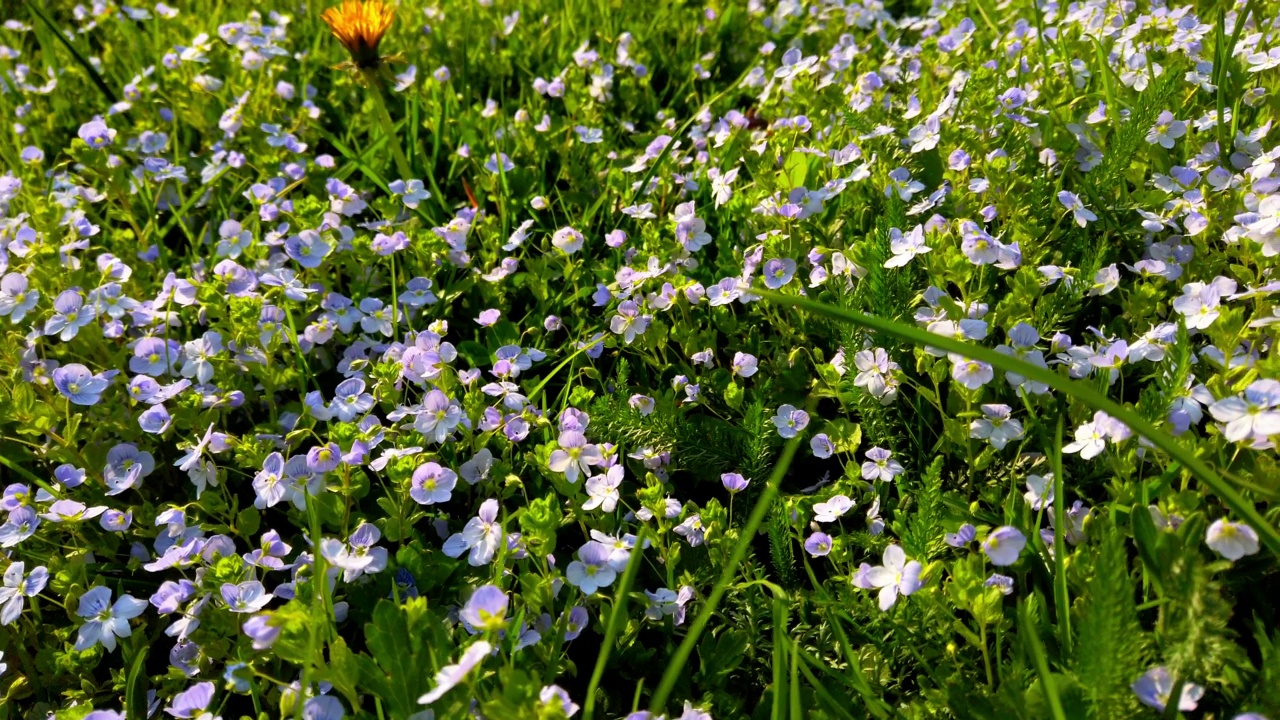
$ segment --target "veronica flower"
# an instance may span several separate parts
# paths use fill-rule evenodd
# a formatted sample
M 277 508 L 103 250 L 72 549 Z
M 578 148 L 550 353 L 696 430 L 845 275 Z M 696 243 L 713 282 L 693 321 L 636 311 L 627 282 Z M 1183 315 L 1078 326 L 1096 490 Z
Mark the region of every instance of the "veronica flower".
M 1098 218 L 1093 212 L 1088 209 L 1076 194 L 1066 191 L 1060 191 L 1057 196 L 1059 201 L 1068 211 L 1072 212 L 1076 224 L 1080 227 L 1084 227 L 1090 222 L 1096 221 Z
M 954 533 L 948 533 L 944 535 L 944 540 L 948 545 L 958 548 L 965 547 L 976 538 L 976 530 L 972 524 L 965 523 Z
M 918 255 L 930 252 L 931 248 L 926 245 L 922 225 L 917 225 L 910 231 L 904 235 L 898 228 L 891 228 L 890 233 L 892 257 L 883 263 L 885 268 L 893 268 L 905 266 L 911 260 Z
M 674 532 L 684 538 L 688 542 L 691 547 L 696 547 L 702 544 L 705 538 L 705 529 L 703 525 L 699 514 L 691 515 L 673 529 Z
M 321 541 L 320 547 L 322 555 L 334 566 L 342 569 L 344 582 L 351 582 L 365 574 L 376 574 L 386 568 L 388 554 L 386 548 L 374 547 L 381 537 L 381 531 L 374 525 L 363 522 L 351 535 L 345 544 L 333 538 L 326 538 Z
M 732 494 L 745 490 L 749 483 L 745 477 L 738 473 L 725 473 L 721 475 L 722 486 Z
M 422 412 L 415 417 L 414 428 L 424 436 L 429 442 L 444 443 L 456 427 L 462 422 L 463 416 L 462 409 L 439 389 L 431 389 L 424 399 Z
M 1170 111 L 1164 109 L 1156 119 L 1156 123 L 1149 131 L 1145 139 L 1149 144 L 1157 144 L 1166 149 L 1173 149 L 1176 140 L 1184 136 L 1187 130 L 1186 123 L 1175 119 Z
M 53 384 L 58 391 L 72 403 L 78 405 L 91 406 L 97 404 L 110 381 L 103 375 L 94 375 L 85 366 L 78 363 L 72 363 L 55 369 L 52 374 Z
M 616 571 L 610 566 L 609 561 L 612 550 L 604 544 L 594 541 L 589 541 L 580 548 L 577 554 L 579 559 L 570 563 L 566 570 L 566 581 L 578 588 L 586 595 L 592 595 L 598 588 L 610 586 L 616 576 Z
M 5 523 L 0 526 L 0 548 L 12 547 L 33 535 L 36 529 L 40 524 L 40 520 L 35 510 L 29 506 L 22 506 L 10 512 Z
M 17 619 L 24 608 L 26 598 L 38 595 L 45 587 L 49 578 L 48 569 L 43 566 L 36 567 L 29 575 L 25 575 L 25 562 L 13 562 L 5 572 L 3 578 L 3 586 L 0 586 L 0 625 L 9 625 Z
M 865 390 L 884 404 L 891 402 L 896 397 L 898 380 L 893 376 L 893 372 L 901 368 L 898 364 L 890 360 L 886 351 L 882 347 L 860 351 L 854 355 L 854 363 L 859 372 L 854 381 L 854 385 Z
M 991 365 L 981 361 L 970 359 L 950 352 L 947 357 L 953 362 L 951 375 L 958 383 L 970 390 L 977 390 L 989 382 L 994 378 L 994 371 Z
M 603 456 L 599 448 L 595 445 L 587 443 L 586 437 L 580 432 L 571 430 L 561 433 L 557 441 L 559 447 L 549 455 L 548 466 L 552 471 L 564 473 L 569 483 L 576 483 L 579 476 L 590 473 L 590 467 L 603 463 Z
M 1209 410 L 1214 419 L 1225 424 L 1222 435 L 1231 442 L 1248 441 L 1252 439 L 1261 440 L 1280 433 L 1280 382 L 1268 378 L 1252 382 L 1245 390 L 1244 397 L 1229 396 L 1210 405 Z
M 1173 691 L 1173 678 L 1167 668 L 1159 666 L 1148 671 L 1131 685 L 1131 689 L 1142 703 L 1163 713 Z M 1189 712 L 1197 709 L 1198 701 L 1204 694 L 1204 688 L 1191 682 L 1183 682 L 1177 706 L 1180 711 Z
M 455 558 L 469 550 L 468 563 L 476 567 L 485 565 L 493 560 L 502 538 L 502 529 L 497 520 L 500 505 L 496 499 L 489 499 L 482 503 L 478 516 L 469 520 L 462 532 L 452 535 L 445 541 L 442 551 L 448 557 Z
M 815 515 L 814 522 L 827 523 L 834 522 L 854 507 L 855 503 L 845 495 L 835 495 L 825 502 L 816 503 L 813 507 Z
M 987 440 L 995 450 L 1002 450 L 1009 442 L 1023 437 L 1024 431 L 1020 421 L 1011 418 L 1011 407 L 1001 404 L 982 404 L 981 409 L 985 417 L 973 420 L 970 425 L 970 438 Z
M 796 262 L 789 258 L 774 258 L 767 261 L 764 266 L 763 272 L 765 285 L 770 289 L 777 290 L 788 284 L 793 279 L 796 269 Z
M 77 615 L 87 621 L 79 628 L 74 648 L 79 651 L 85 651 L 99 643 L 109 652 L 115 650 L 117 637 L 127 637 L 131 635 L 131 629 L 128 621 L 140 615 L 145 609 L 147 605 L 146 601 L 136 599 L 129 595 L 123 595 L 112 605 L 111 600 L 111 590 L 104 586 L 96 586 L 80 597 Z
M 409 496 L 421 505 L 428 505 L 447 502 L 451 497 L 451 492 L 456 485 L 457 473 L 434 462 L 428 462 L 415 470 L 412 476 Z
M 832 547 L 832 538 L 825 533 L 819 532 L 814 532 L 805 540 L 804 545 L 805 550 L 813 557 L 821 557 L 829 554 Z
M 1026 538 L 1018 529 L 1011 526 L 1003 526 L 992 531 L 982 543 L 982 548 L 994 565 L 1001 566 L 1006 566 L 1014 564 L 1026 544 Z
M 631 344 L 638 335 L 642 335 L 647 329 L 651 321 L 651 316 L 639 314 L 639 306 L 633 301 L 627 300 L 620 303 L 617 314 L 611 319 L 610 330 L 615 334 L 623 335 L 625 344 Z
M 1228 560 L 1236 561 L 1247 555 L 1251 555 L 1257 553 L 1259 549 L 1259 541 L 1256 532 L 1248 525 L 1244 523 L 1237 523 L 1220 518 L 1210 525 L 1206 533 L 1206 544 L 1216 552 Z
M 237 613 L 255 613 L 261 610 L 272 600 L 273 596 L 267 593 L 262 583 L 255 580 L 250 580 L 239 584 L 225 583 L 221 586 L 221 595 L 231 611 Z
M 507 594 L 495 585 L 487 584 L 476 589 L 471 595 L 459 613 L 459 618 L 469 626 L 479 631 L 487 631 L 498 630 L 504 626 L 509 604 L 509 599 Z
M 899 595 L 908 596 L 919 590 L 923 585 L 919 577 L 924 567 L 917 561 L 908 561 L 904 552 L 900 546 L 893 544 L 884 549 L 882 566 L 866 567 L 865 571 L 860 570 L 855 581 L 856 585 L 865 589 L 880 588 L 879 599 L 879 606 L 882 611 L 887 611 L 895 604 Z
M 758 361 L 756 357 L 750 354 L 738 352 L 734 356 L 731 367 L 731 371 L 736 375 L 740 377 L 747 378 L 753 376 L 758 370 Z
M 904 471 L 904 467 L 897 461 L 892 459 L 892 452 L 886 449 L 878 447 L 873 447 L 867 451 L 866 456 L 867 460 L 861 465 L 861 474 L 864 480 L 873 481 L 893 482 L 896 477 Z
M 174 696 L 169 706 L 165 709 L 166 713 L 176 718 L 192 719 L 204 717 L 208 717 L 206 711 L 212 702 L 215 688 L 214 683 L 205 681 L 194 685 L 188 689 Z
M 1047 473 L 1043 476 L 1031 474 L 1027 476 L 1026 485 L 1028 490 L 1023 497 L 1033 510 L 1042 510 L 1052 505 L 1055 496 L 1054 494 L 1053 473 Z
M 804 411 L 796 408 L 789 404 L 784 404 L 778 408 L 772 421 L 781 437 L 789 439 L 799 434 L 809 423 L 809 415 Z
M 36 306 L 40 298 L 40 291 L 29 289 L 28 279 L 23 275 L 16 273 L 7 273 L 0 281 L 0 317 L 9 316 L 12 323 L 17 324 Z
M 350 54 L 352 65 L 361 70 L 370 70 L 378 68 L 383 60 L 378 53 L 378 47 L 383 36 L 392 24 L 395 14 L 395 6 L 389 6 L 378 0 L 344 0 L 340 6 L 327 8 L 321 16 L 334 35 Z
M 582 506 L 582 510 L 592 510 L 599 508 L 608 514 L 614 511 L 620 498 L 620 494 L 618 490 L 624 475 L 624 469 L 622 464 L 617 464 L 608 468 L 605 473 L 588 478 L 585 484 L 585 488 L 589 497 Z
M 487 657 L 493 650 L 491 644 L 481 639 L 468 647 L 457 664 L 444 666 L 435 676 L 435 687 L 418 699 L 419 704 L 429 705 L 433 703 L 464 680 L 469 673 Z

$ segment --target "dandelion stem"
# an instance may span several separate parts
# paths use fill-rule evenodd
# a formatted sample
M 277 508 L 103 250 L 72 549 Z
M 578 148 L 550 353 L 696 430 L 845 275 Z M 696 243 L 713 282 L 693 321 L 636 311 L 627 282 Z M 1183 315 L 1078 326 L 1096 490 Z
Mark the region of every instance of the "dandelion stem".
M 380 124 L 392 150 L 398 173 L 402 179 L 407 180 L 412 178 L 413 174 L 397 134 L 387 106 L 385 82 L 378 70 L 371 70 L 364 73 L 372 92 Z

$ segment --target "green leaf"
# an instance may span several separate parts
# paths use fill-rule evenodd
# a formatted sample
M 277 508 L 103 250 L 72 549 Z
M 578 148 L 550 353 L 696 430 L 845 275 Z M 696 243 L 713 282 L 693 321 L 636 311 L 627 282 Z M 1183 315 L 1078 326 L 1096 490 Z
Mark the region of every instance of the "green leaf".
M 247 537 L 256 535 L 260 527 L 260 521 L 261 519 L 259 511 L 253 507 L 246 507 L 237 514 L 236 525 L 236 530 L 243 536 Z
M 128 674 L 125 687 L 125 710 L 127 720 L 144 720 L 147 716 L 147 709 L 146 692 L 148 679 L 144 669 L 149 647 L 144 644 L 139 646 L 133 658 Z
M 736 669 L 743 662 L 750 635 L 742 630 L 731 629 L 723 632 L 716 638 L 709 638 L 702 643 L 698 649 L 701 668 L 701 682 L 709 682 Z
M 354 707 L 360 707 L 357 685 L 361 674 L 360 665 L 342 638 L 338 638 L 329 645 L 329 661 L 327 666 L 317 674 L 317 679 L 322 679 L 331 683 L 350 703 Z

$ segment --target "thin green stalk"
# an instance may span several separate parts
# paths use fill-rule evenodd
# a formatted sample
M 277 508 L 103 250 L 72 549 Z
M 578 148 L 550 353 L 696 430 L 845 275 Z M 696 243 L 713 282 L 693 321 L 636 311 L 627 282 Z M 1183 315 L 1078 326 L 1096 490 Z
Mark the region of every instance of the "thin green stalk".
M 728 561 L 724 566 L 718 580 L 664 673 L 660 683 L 651 700 L 650 711 L 656 714 L 663 712 L 667 700 L 701 635 L 732 581 L 778 491 L 778 486 L 789 467 L 799 447 L 800 437 L 796 436 L 788 442 L 764 489 L 761 493 L 746 524 L 742 529 L 738 540 Z
M 1054 592 L 1059 634 L 1059 643 L 1062 649 L 1063 657 L 1070 657 L 1072 637 L 1069 608 L 1069 602 L 1065 563 L 1065 529 L 1068 520 L 1065 513 L 1064 488 L 1064 481 L 1061 450 L 1062 446 L 1063 424 L 1062 416 L 1059 414 L 1052 457 L 1054 479 Z
M 376 106 L 378 118 L 384 133 L 388 139 L 398 171 L 402 179 L 407 180 L 414 177 L 412 171 L 397 134 L 387 106 L 385 82 L 377 69 L 363 73 L 372 91 L 373 100 Z
M 916 327 L 796 296 L 785 295 L 761 288 L 755 288 L 751 291 L 765 299 L 854 324 L 921 346 L 929 346 L 987 363 L 1004 372 L 1012 372 L 1042 383 L 1113 417 L 1128 426 L 1135 434 L 1145 438 L 1158 449 L 1168 454 L 1222 500 L 1233 513 L 1249 522 L 1257 531 L 1263 543 L 1276 555 L 1280 557 L 1280 532 L 1266 520 L 1256 508 L 1192 451 L 1182 446 L 1175 438 L 1157 428 L 1134 411 L 1110 399 L 1087 383 L 1070 379 L 1050 370 L 997 352 L 989 348 L 932 333 Z
M 624 617 L 629 592 L 639 568 L 640 560 L 648 533 L 648 528 L 642 528 L 636 539 L 630 558 L 616 590 L 613 606 L 605 630 L 605 637 L 590 679 L 583 707 L 583 720 L 589 720 L 593 717 L 596 693 L 601 680 L 618 633 L 618 619 Z
M 1051 710 L 1054 720 L 1065 720 L 1065 714 L 1063 706 L 1049 668 L 1046 654 L 1039 637 L 1032 622 L 1025 602 L 1020 602 L 1018 606 L 1018 616 L 1021 636 L 1024 640 L 1035 664 L 1039 677 L 1041 685 Z

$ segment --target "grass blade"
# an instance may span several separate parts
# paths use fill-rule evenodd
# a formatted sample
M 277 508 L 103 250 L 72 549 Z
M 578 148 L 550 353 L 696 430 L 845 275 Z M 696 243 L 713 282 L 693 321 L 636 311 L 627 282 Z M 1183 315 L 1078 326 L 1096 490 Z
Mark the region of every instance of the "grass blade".
M 650 711 L 656 714 L 662 713 L 667 699 L 700 637 L 731 583 L 735 574 L 778 491 L 778 486 L 794 458 L 800 444 L 800 435 L 788 442 L 764 489 L 761 493 L 718 580 L 668 666 L 650 703 Z
M 625 609 L 629 592 L 639 568 L 642 551 L 648 533 L 646 528 L 641 531 L 636 539 L 635 546 L 616 590 L 614 603 L 605 630 L 605 637 L 590 679 L 583 707 L 583 720 L 589 720 L 593 717 L 596 693 L 607 665 L 608 659 L 618 633 L 618 622 L 620 617 L 625 617 Z
M 118 98 L 100 74 L 93 66 L 71 43 L 63 33 L 37 5 L 27 0 L 26 4 L 30 12 L 44 24 L 68 51 L 76 62 L 86 73 L 90 79 L 109 101 L 113 105 L 118 102 Z
M 1233 513 L 1249 522 L 1270 551 L 1280 557 L 1280 533 L 1257 510 L 1254 505 L 1241 495 L 1193 452 L 1179 444 L 1175 438 L 1153 426 L 1134 411 L 1119 404 L 1084 382 L 1069 379 L 1055 372 L 997 352 L 992 349 L 938 335 L 916 327 L 796 296 L 785 295 L 762 289 L 752 289 L 753 293 L 781 305 L 789 305 L 834 319 L 852 323 L 921 346 L 929 346 L 987 363 L 999 370 L 1018 374 L 1046 385 L 1109 415 L 1126 424 L 1135 434 L 1139 435 L 1183 465 L 1192 475 L 1221 499 Z

